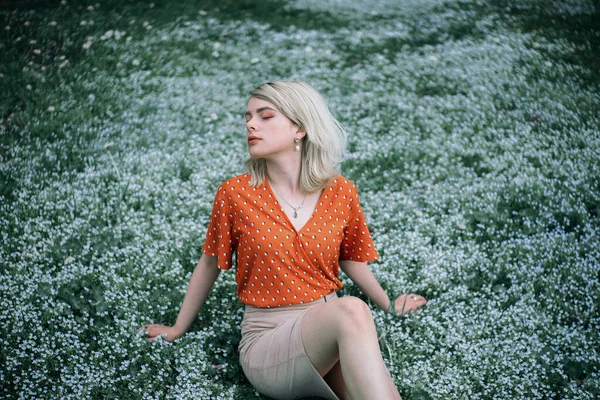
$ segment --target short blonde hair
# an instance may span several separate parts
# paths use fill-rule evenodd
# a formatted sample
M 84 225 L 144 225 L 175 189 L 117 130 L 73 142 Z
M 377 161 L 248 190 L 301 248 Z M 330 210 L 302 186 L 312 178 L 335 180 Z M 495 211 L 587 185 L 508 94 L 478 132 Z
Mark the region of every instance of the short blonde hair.
M 305 82 L 293 81 L 274 81 L 261 84 L 257 88 L 250 92 L 250 96 L 272 103 L 283 114 L 307 134 L 302 141 L 300 188 L 304 193 L 311 193 L 326 187 L 329 181 L 340 173 L 340 165 L 343 159 L 346 148 L 346 132 L 338 121 L 331 113 L 325 101 L 319 92 Z M 251 174 L 250 184 L 254 186 L 262 185 L 267 175 L 266 160 L 249 156 L 243 161 Z

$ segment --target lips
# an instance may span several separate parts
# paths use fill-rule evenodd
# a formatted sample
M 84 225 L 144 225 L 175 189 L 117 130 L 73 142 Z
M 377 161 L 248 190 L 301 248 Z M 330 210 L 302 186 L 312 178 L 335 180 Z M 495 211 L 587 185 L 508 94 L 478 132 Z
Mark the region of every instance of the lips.
M 258 143 L 261 139 L 255 136 L 252 135 L 247 138 L 247 140 L 249 145 L 253 144 Z

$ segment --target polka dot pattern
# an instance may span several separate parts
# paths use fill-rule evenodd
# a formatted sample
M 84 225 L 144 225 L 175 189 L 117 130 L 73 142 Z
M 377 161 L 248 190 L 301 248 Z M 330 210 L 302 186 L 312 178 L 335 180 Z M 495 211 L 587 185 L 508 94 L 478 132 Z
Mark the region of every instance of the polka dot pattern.
M 261 307 L 273 307 L 305 303 L 322 297 L 331 291 L 340 289 L 342 284 L 338 277 L 340 260 L 351 260 L 365 262 L 377 260 L 378 255 L 370 235 L 355 185 L 344 177 L 338 176 L 324 190 L 311 217 L 300 230 L 296 230 L 274 195 L 266 185 L 255 187 L 250 186 L 250 174 L 244 174 L 231 178 L 220 185 L 215 198 L 210 221 L 202 251 L 206 254 L 218 257 L 218 268 L 228 271 L 233 265 L 233 255 L 235 251 L 236 267 L 237 294 L 243 303 Z

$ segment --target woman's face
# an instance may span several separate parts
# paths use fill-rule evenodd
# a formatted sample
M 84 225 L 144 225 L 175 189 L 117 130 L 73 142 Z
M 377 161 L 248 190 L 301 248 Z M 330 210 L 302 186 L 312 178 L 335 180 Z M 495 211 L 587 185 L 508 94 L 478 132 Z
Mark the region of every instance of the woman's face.
M 254 158 L 270 158 L 295 152 L 295 137 L 304 137 L 304 132 L 288 118 L 284 115 L 271 103 L 261 99 L 251 97 L 248 102 L 246 114 L 246 135 L 250 156 Z

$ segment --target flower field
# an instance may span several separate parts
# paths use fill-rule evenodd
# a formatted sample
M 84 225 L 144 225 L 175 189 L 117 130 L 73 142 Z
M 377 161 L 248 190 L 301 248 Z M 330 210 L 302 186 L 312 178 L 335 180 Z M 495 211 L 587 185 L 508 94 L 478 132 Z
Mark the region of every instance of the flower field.
M 0 399 L 267 399 L 254 391 L 243 375 L 237 355 L 243 306 L 235 296 L 234 271 L 222 272 L 189 334 L 174 342 L 147 343 L 136 329 L 146 323 L 174 323 L 202 246 L 216 188 L 223 180 L 241 172 L 246 149 L 243 116 L 249 91 L 266 80 L 304 80 L 320 90 L 349 135 L 349 150 L 341 171 L 356 184 L 381 259 L 370 265 L 384 288 L 393 296 L 410 290 L 430 299 L 420 316 L 396 318 L 372 308 L 385 360 L 404 399 L 600 399 L 600 6 L 593 0 L 297 0 L 118 1 L 1 1 L 0 7 Z M 341 295 L 363 296 L 345 275 Z

